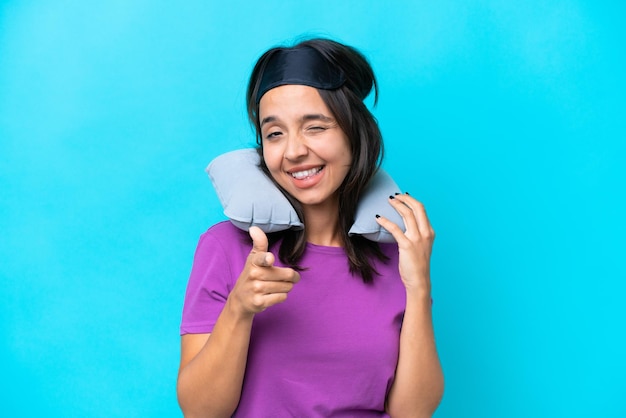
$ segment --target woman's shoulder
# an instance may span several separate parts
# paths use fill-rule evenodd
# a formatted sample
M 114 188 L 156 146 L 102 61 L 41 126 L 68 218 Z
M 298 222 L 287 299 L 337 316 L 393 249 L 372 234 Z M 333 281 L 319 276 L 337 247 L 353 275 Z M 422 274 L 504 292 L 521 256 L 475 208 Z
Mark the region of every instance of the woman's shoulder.
M 200 238 L 201 243 L 217 243 L 226 249 L 234 247 L 239 247 L 243 245 L 249 246 L 251 242 L 248 232 L 240 229 L 235 226 L 229 221 L 223 221 L 215 224 L 202 234 Z
M 227 220 L 223 220 L 209 227 L 205 233 L 224 235 L 243 235 L 241 234 L 247 235 L 247 232 L 237 227 L 231 222 Z

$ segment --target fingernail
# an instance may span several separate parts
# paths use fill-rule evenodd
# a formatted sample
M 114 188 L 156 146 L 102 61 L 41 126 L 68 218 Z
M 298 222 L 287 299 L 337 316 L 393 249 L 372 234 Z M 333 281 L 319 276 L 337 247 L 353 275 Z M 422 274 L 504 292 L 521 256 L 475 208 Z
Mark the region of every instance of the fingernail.
M 409 195 L 409 192 L 405 192 L 406 195 Z
M 396 196 L 401 194 L 398 192 L 395 193 Z
M 389 196 L 390 199 L 394 199 L 394 196 L 392 195 Z
M 376 218 L 380 218 L 380 215 L 378 214 L 375 215 Z

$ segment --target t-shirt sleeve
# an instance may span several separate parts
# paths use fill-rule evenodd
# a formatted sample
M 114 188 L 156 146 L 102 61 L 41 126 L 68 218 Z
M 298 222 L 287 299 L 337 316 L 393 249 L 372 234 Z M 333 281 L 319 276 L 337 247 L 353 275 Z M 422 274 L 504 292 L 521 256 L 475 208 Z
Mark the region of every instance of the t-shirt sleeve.
M 234 283 L 231 269 L 226 252 L 219 239 L 212 235 L 211 231 L 207 231 L 200 238 L 195 254 L 192 268 L 185 296 L 180 333 L 182 335 L 186 334 L 211 333 L 216 322 L 223 308 Z

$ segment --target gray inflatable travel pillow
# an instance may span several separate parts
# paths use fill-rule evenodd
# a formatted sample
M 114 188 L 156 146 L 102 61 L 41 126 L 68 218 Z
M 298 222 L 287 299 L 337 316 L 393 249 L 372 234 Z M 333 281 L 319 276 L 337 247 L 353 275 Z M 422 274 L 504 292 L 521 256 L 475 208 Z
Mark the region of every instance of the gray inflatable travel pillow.
M 260 159 L 256 149 L 250 148 L 228 152 L 217 157 L 207 166 L 206 171 L 210 178 L 226 215 L 235 226 L 246 231 L 252 226 L 257 226 L 267 233 L 281 231 L 291 228 L 300 229 L 304 227 L 295 210 L 283 194 L 265 174 L 259 166 Z M 395 182 L 384 170 L 380 169 L 370 182 L 358 204 L 354 223 L 348 234 L 359 234 L 370 240 L 380 242 L 395 242 L 394 237 L 376 222 L 375 215 L 380 214 L 398 225 L 404 230 L 404 224 L 399 214 L 388 202 L 388 197 L 400 191 Z

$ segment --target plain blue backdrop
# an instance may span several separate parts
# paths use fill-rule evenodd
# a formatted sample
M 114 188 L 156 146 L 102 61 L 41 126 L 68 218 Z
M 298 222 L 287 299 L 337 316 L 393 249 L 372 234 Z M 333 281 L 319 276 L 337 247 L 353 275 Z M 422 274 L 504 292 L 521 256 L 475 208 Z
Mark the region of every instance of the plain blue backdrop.
M 360 48 L 371 61 L 380 81 L 381 97 L 375 112 L 386 138 L 387 154 L 384 165 L 402 188 L 425 202 L 438 234 L 433 257 L 434 321 L 447 387 L 436 417 L 626 417 L 625 279 L 626 53 L 623 2 L 586 0 L 557 1 L 324 1 L 202 2 L 122 1 L 92 2 L 0 1 L 0 400 L 2 416 L 93 417 L 180 417 L 174 390 L 180 351 L 178 329 L 185 287 L 199 234 L 224 216 L 203 169 L 215 155 L 253 144 L 253 133 L 245 117 L 244 98 L 247 77 L 256 58 L 269 47 L 305 34 L 329 36 Z

